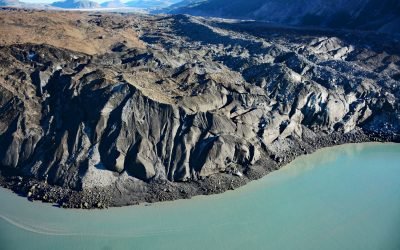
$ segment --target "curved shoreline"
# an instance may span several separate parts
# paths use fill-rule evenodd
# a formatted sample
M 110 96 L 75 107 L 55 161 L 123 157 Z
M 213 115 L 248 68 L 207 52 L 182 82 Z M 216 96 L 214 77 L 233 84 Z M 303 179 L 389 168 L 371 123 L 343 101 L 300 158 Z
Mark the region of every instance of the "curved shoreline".
M 0 57 L 4 59 L 0 67 L 0 114 L 0 166 L 2 174 L 0 184 L 31 200 L 40 200 L 68 208 L 103 208 L 189 198 L 198 195 L 217 194 L 240 187 L 286 165 L 298 156 L 311 153 L 318 149 L 339 144 L 373 141 L 399 141 L 400 127 L 399 85 L 400 65 L 400 51 L 394 38 L 348 31 L 283 30 L 263 25 L 255 29 L 251 23 L 236 23 L 185 15 L 149 16 L 74 13 L 70 15 L 29 11 L 29 18 L 21 18 L 21 11 L 3 10 L 4 19 L 11 20 L 5 27 L 10 31 L 0 47 Z M 70 30 L 77 34 L 66 39 L 56 39 L 64 36 L 63 30 Z M 50 17 L 55 22 L 43 28 L 44 20 Z
M 77 191 L 47 184 L 47 183 L 30 178 L 18 176 L 9 176 L 5 174 L 0 174 L 0 185 L 8 189 L 19 195 L 26 197 L 30 200 L 38 200 L 43 202 L 52 203 L 62 208 L 99 209 L 111 207 L 118 207 L 132 205 L 137 205 L 143 203 L 150 203 L 183 199 L 189 199 L 194 196 L 218 194 L 229 190 L 233 190 L 245 185 L 250 182 L 261 178 L 268 174 L 285 166 L 298 157 L 304 155 L 312 153 L 319 149 L 351 143 L 382 142 L 391 142 L 400 143 L 400 137 L 397 135 L 367 134 L 360 130 L 342 135 L 335 133 L 323 137 L 303 139 L 295 144 L 288 150 L 278 155 L 269 155 L 269 159 L 262 159 L 242 177 L 231 174 L 223 173 L 210 176 L 202 180 L 186 182 L 167 182 L 161 183 L 155 182 L 145 183 L 146 187 L 146 192 L 135 192 L 127 194 L 117 188 L 118 186 L 113 187 L 99 188 Z
M 6 189 L 0 187 L 0 213 L 25 225 L 80 234 L 76 236 L 49 236 L 28 232 L 0 219 L 0 229 L 3 233 L 1 238 L 5 249 L 26 249 L 33 245 L 46 249 L 54 249 L 58 247 L 62 249 L 108 249 L 125 249 L 130 246 L 146 249 L 178 249 L 190 246 L 194 249 L 234 249 L 238 247 L 250 249 L 270 248 L 297 249 L 324 249 L 335 250 L 339 248 L 362 249 L 397 249 L 399 243 L 397 239 L 400 200 L 398 198 L 400 183 L 397 178 L 400 174 L 399 161 L 400 144 L 392 143 L 368 143 L 347 144 L 319 150 L 312 154 L 299 157 L 281 169 L 263 178 L 235 190 L 216 195 L 194 197 L 190 199 L 105 209 L 60 209 L 49 204 L 36 201 L 30 202 Z

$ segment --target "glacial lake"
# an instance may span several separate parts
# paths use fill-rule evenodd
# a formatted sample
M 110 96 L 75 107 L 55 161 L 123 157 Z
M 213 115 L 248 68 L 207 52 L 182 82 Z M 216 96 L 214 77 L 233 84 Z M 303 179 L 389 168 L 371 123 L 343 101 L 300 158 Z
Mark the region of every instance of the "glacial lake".
M 29 202 L 7 190 L 0 188 L 0 250 L 37 249 L 207 249 L 340 249 L 386 249 L 400 249 L 400 144 L 365 143 L 340 146 L 320 150 L 313 154 L 300 157 L 284 168 L 234 191 L 230 191 L 220 195 L 196 197 L 190 200 L 182 200 L 156 204 L 88 211 L 59 209 L 39 202 Z

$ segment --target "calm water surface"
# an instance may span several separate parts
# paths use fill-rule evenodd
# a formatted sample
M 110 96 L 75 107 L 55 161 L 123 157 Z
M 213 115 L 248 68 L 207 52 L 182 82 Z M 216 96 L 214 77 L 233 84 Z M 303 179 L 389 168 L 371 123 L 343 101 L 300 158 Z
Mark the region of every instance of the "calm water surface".
M 400 249 L 400 145 L 392 144 L 357 144 L 324 149 L 308 156 L 300 157 L 288 166 L 242 188 L 219 195 L 197 197 L 192 199 L 163 203 L 94 211 L 66 210 L 55 208 L 50 205 L 37 202 L 32 203 L 4 189 L 0 189 L 0 249 L 4 250 L 13 249 L 202 249 L 353 249 Z

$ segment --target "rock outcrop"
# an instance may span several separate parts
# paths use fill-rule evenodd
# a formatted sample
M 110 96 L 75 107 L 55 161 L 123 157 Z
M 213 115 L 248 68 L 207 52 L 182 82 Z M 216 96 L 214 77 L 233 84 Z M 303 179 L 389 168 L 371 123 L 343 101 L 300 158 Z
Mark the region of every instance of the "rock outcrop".
M 355 33 L 278 29 L 263 24 L 226 22 L 179 15 L 175 16 L 138 16 L 130 28 L 136 29 L 146 47 L 129 47 L 123 42 L 109 46 L 108 52 L 91 55 L 43 44 L 14 44 L 0 47 L 0 168 L 4 176 L 11 178 L 11 188 L 29 191 L 31 197 L 35 197 L 35 192 L 11 177 L 18 175 L 76 192 L 83 196 L 60 195 L 53 199 L 67 206 L 77 206 L 95 190 L 107 190 L 97 195 L 111 194 L 99 204 L 121 205 L 144 201 L 185 198 L 198 194 L 216 193 L 243 185 L 249 180 L 256 179 L 288 162 L 298 155 L 311 152 L 320 147 L 348 142 L 367 141 L 373 139 L 397 141 L 400 131 L 400 49 L 397 42 L 389 37 Z M 99 26 L 108 25 L 109 16 L 96 15 L 92 17 Z M 36 193 L 39 199 L 50 192 Z M 100 201 L 93 199 L 93 207 Z

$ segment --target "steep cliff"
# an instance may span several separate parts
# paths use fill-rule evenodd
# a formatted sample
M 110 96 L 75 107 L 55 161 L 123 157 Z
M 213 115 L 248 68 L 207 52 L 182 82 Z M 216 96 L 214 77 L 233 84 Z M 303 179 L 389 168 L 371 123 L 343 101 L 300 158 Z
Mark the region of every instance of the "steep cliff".
M 135 30 L 145 46 L 129 47 L 123 41 L 106 48 L 107 52 L 91 55 L 43 44 L 14 44 L 0 47 L 0 168 L 6 176 L 23 176 L 35 180 L 50 184 L 81 192 L 86 195 L 95 189 L 107 190 L 110 196 L 100 201 L 113 205 L 131 204 L 136 202 L 183 198 L 198 194 L 216 193 L 242 185 L 252 179 L 256 179 L 288 162 L 298 155 L 311 152 L 318 148 L 341 143 L 373 140 L 397 140 L 400 132 L 400 59 L 397 41 L 385 36 L 292 29 L 280 29 L 260 23 L 233 23 L 179 15 L 162 17 L 146 16 L 130 16 L 121 28 Z M 105 14 L 89 17 L 85 22 L 101 26 L 116 25 L 103 20 L 120 20 L 112 15 Z M 23 186 L 22 190 L 39 199 L 51 192 L 41 192 L 11 178 L 12 187 Z M 61 196 L 58 201 L 68 202 L 68 198 Z

